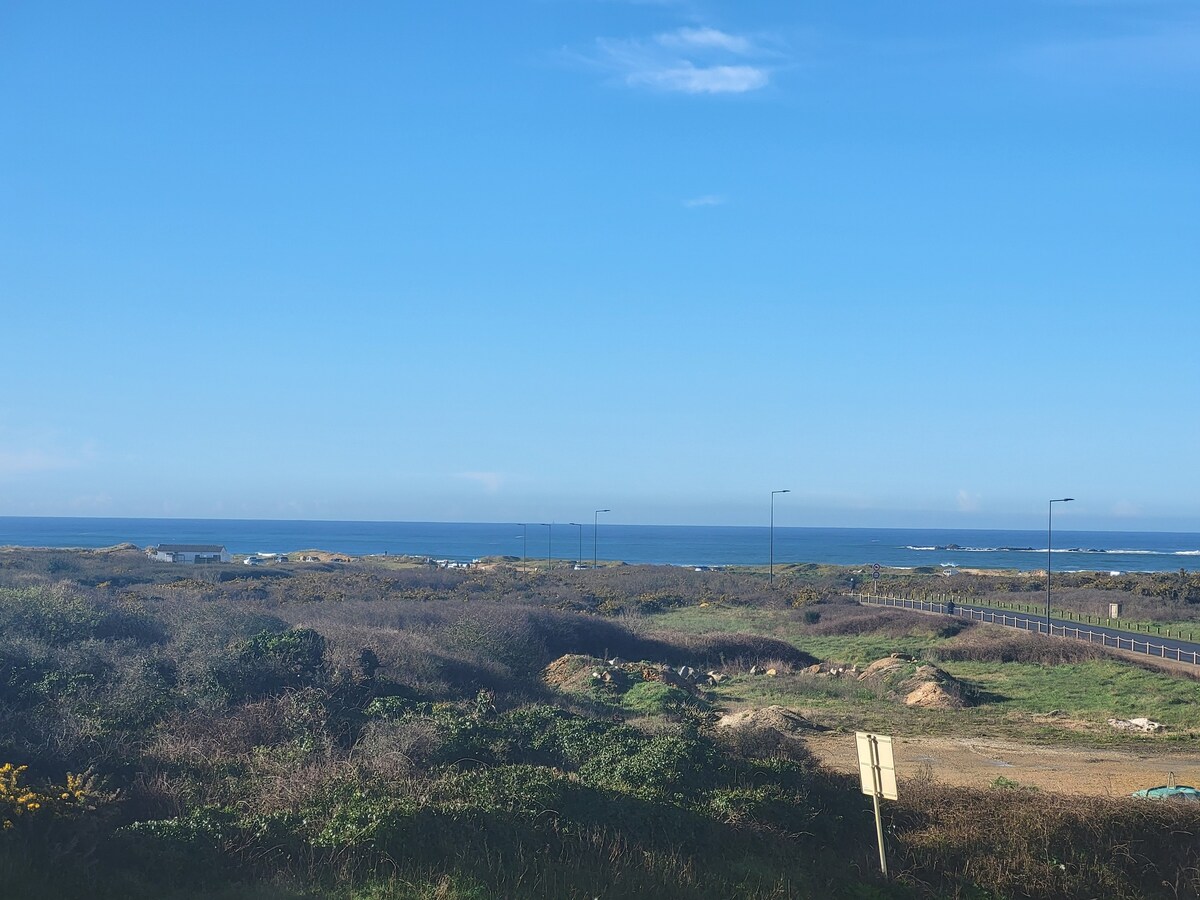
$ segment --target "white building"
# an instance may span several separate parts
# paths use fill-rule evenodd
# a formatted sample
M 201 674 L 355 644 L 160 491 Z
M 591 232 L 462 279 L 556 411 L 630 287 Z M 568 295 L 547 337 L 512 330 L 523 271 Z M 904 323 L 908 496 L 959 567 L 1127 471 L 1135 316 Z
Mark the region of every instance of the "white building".
M 156 560 L 168 562 L 196 564 L 215 563 L 229 563 L 232 558 L 224 546 L 218 545 L 176 544 L 163 544 L 148 550 L 149 555 Z

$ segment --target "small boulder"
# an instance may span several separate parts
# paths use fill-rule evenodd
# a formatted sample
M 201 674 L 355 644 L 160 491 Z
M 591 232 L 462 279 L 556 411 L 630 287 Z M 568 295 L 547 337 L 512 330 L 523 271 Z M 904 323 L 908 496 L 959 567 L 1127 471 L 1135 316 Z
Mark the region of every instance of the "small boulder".
M 1167 728 L 1163 723 L 1151 720 L 1145 717 L 1135 717 L 1128 719 L 1120 719 L 1112 718 L 1107 721 L 1109 725 L 1119 730 L 1132 731 L 1144 733 L 1156 733 Z

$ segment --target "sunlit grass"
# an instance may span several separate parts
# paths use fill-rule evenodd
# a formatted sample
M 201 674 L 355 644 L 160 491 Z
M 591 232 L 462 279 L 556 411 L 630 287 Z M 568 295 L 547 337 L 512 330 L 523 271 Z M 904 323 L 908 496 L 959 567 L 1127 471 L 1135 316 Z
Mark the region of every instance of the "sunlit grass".
M 1039 741 L 1123 743 L 1147 741 L 1147 736 L 1113 731 L 1106 720 L 1142 716 L 1164 723 L 1169 730 L 1148 740 L 1178 740 L 1200 732 L 1200 683 L 1117 660 L 1102 659 L 1057 665 L 1026 662 L 940 661 L 936 664 L 977 691 L 977 705 L 957 711 L 909 709 L 896 700 L 883 697 L 850 675 L 837 678 L 799 674 L 772 678 L 739 674 L 715 689 L 717 704 L 733 708 L 776 704 L 803 711 L 819 723 L 836 729 L 885 728 L 912 733 L 1008 736 Z M 811 634 L 800 610 L 767 610 L 730 607 L 688 607 L 652 617 L 653 626 L 688 631 L 756 631 L 784 639 L 820 659 L 862 667 L 898 651 L 920 657 L 952 640 L 932 633 L 824 635 Z M 1066 730 L 1044 720 L 1052 712 L 1082 725 Z

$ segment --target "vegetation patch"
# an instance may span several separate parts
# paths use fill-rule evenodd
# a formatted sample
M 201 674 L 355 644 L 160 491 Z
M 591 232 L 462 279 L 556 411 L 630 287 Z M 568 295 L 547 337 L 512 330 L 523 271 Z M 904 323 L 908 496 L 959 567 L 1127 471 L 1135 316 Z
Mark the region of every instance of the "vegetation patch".
M 926 651 L 928 657 L 935 660 L 1007 663 L 1033 663 L 1045 665 L 1054 665 L 1112 658 L 1112 654 L 1095 645 L 1080 641 L 1056 639 L 992 625 L 981 625 Z
M 820 769 L 803 739 L 817 725 L 913 734 L 1031 728 L 1055 741 L 1065 720 L 1105 730 L 1105 739 L 1143 746 L 1193 740 L 1200 724 L 1194 684 L 1108 658 L 1054 657 L 981 628 L 832 601 L 851 576 L 830 567 L 788 566 L 772 587 L 764 575 L 641 567 L 523 574 L 502 560 L 489 572 L 374 565 L 368 560 L 271 566 L 272 578 L 243 579 L 240 566 L 182 567 L 151 563 L 135 553 L 0 553 L 0 822 L 0 895 L 36 898 L 342 898 L 707 898 L 1011 896 L 1148 898 L 1198 896 L 1197 813 L 1155 804 L 1091 803 L 1055 805 L 1031 791 L 948 792 L 931 783 L 914 783 L 885 812 L 898 881 L 877 881 L 873 824 L 856 782 Z M 977 704 L 958 710 L 896 703 L 929 685 Z M 1171 726 L 1165 735 L 1121 735 L 1102 723 L 1141 715 Z M 753 708 L 724 724 L 713 702 Z M 889 658 L 864 681 L 853 668 Z

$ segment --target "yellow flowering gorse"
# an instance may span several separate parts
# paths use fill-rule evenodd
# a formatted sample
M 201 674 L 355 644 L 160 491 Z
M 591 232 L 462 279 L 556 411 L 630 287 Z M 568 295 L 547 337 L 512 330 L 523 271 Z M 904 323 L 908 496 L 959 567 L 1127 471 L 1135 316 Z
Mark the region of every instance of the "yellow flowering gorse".
M 92 777 L 67 773 L 64 787 L 48 793 L 42 793 L 21 784 L 22 778 L 28 767 L 5 763 L 0 766 L 0 829 L 10 830 L 20 818 L 43 810 L 61 812 L 90 808 L 93 791 Z

